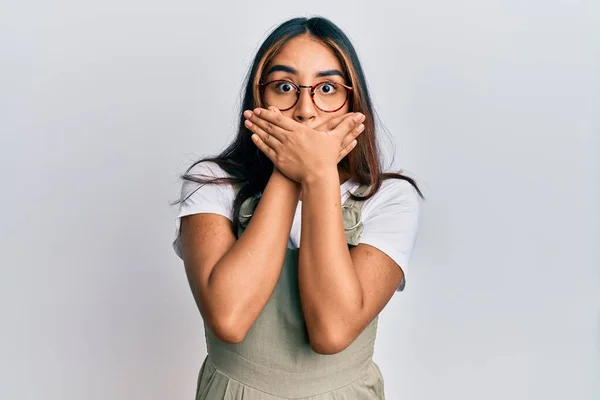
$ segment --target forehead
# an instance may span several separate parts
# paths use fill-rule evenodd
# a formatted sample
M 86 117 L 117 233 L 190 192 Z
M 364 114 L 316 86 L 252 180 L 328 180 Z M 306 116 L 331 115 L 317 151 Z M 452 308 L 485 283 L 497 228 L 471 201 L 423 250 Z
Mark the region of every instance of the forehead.
M 293 67 L 297 70 L 299 74 L 312 74 L 316 72 L 334 69 L 342 70 L 342 66 L 338 58 L 328 46 L 314 38 L 307 35 L 302 35 L 292 39 L 285 44 L 274 58 L 269 63 L 268 67 L 277 64 L 281 64 Z

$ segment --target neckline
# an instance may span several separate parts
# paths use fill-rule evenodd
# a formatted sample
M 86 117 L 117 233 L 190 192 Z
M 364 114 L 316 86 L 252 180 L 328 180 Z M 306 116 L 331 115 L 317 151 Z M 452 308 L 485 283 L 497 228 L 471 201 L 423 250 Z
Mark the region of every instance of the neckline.
M 346 191 L 350 189 L 350 188 L 354 183 L 355 182 L 351 179 L 353 178 L 350 178 L 344 182 L 340 185 L 341 194 L 343 195 Z

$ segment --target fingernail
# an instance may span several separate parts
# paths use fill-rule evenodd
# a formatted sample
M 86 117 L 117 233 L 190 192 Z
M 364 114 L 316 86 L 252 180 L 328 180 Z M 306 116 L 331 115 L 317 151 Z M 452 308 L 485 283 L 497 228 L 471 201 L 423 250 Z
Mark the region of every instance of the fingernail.
M 254 108 L 254 112 L 256 115 L 260 115 L 260 110 L 261 112 L 260 108 L 256 108 L 255 110 Z
M 243 112 L 243 116 L 246 118 L 251 118 L 252 114 L 252 111 L 248 110 L 246 110 Z
M 252 122 L 248 120 L 245 121 L 245 125 L 246 127 L 250 127 L 252 126 Z
M 358 127 L 358 131 L 359 133 L 363 131 L 365 128 L 364 124 L 362 124 Z
M 359 113 L 357 113 L 353 118 L 355 122 L 360 122 L 361 120 L 364 116 L 363 114 Z

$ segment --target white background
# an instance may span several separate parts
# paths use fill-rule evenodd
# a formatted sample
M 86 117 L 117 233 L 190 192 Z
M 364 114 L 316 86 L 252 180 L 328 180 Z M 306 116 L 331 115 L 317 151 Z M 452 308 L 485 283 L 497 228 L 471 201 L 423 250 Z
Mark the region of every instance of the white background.
M 594 400 L 600 398 L 600 297 L 599 222 L 600 6 L 596 1 L 536 1 L 444 0 L 370 2 L 322 1 L 287 2 L 91 1 L 4 1 L 0 7 L 0 244 L 0 399 L 192 399 L 205 348 L 202 322 L 189 290 L 182 264 L 171 249 L 176 209 L 168 204 L 180 194 L 178 176 L 195 158 L 215 154 L 233 139 L 243 75 L 268 30 L 290 17 L 321 15 L 333 20 L 348 33 L 360 55 L 380 118 L 391 133 L 382 142 L 395 144 L 394 164 L 417 178 L 426 196 L 421 230 L 404 293 L 397 293 L 381 314 L 375 359 L 383 371 L 387 399 L 532 400 Z

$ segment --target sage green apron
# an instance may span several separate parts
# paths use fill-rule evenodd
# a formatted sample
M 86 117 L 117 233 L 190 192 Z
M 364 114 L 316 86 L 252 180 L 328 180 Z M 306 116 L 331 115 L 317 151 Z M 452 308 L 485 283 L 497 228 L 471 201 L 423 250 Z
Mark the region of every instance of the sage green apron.
M 301 306 L 298 283 L 298 250 L 287 248 L 280 277 L 272 295 L 241 343 L 231 344 L 220 341 L 204 323 L 208 354 L 202 364 L 198 378 L 196 400 L 269 400 L 292 399 L 331 400 L 385 400 L 383 379 L 379 367 L 372 360 L 378 320 L 378 316 L 369 324 L 350 346 L 337 354 L 327 355 L 318 354 L 311 349 Z M 363 202 L 348 198 L 341 207 L 347 243 L 352 246 L 357 245 L 362 231 L 361 210 Z M 240 212 L 240 234 L 244 230 L 260 198 L 251 197 L 243 203 Z M 361 196 L 368 191 L 368 186 L 362 185 L 354 193 Z

